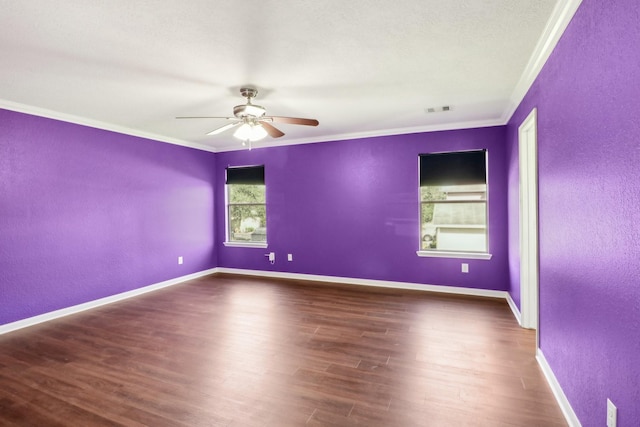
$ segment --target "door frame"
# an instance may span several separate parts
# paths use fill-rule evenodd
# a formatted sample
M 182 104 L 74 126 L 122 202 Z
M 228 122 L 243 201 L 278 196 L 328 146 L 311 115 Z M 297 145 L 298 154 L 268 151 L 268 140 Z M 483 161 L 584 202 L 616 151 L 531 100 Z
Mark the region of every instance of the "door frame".
M 537 108 L 534 108 L 518 128 L 519 168 L 519 212 L 520 288 L 521 327 L 537 330 L 539 321 L 539 259 L 538 208 L 538 164 L 537 159 L 538 155 L 537 138 Z

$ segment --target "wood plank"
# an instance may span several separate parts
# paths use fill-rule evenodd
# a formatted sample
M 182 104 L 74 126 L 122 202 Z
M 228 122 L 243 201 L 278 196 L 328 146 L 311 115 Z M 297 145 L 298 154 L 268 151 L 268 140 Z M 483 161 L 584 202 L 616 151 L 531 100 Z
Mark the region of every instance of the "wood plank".
M 0 426 L 63 425 L 246 426 L 428 426 L 432 425 L 491 426 L 567 425 L 535 359 L 535 332 L 519 328 L 504 300 L 403 290 L 224 275 L 213 275 L 117 303 L 0 336 Z

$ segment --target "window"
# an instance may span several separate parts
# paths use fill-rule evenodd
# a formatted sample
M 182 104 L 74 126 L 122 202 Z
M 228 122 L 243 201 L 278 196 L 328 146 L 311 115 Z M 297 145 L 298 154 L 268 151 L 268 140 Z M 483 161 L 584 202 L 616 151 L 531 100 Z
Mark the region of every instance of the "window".
M 267 233 L 266 222 L 266 211 L 264 166 L 251 166 L 247 167 L 226 168 L 227 229 L 227 243 L 251 246 L 266 246 Z
M 445 256 L 463 253 L 468 257 L 489 258 L 488 254 L 487 223 L 487 169 L 486 150 L 425 154 L 419 156 L 420 192 L 420 247 L 418 254 L 422 256 Z

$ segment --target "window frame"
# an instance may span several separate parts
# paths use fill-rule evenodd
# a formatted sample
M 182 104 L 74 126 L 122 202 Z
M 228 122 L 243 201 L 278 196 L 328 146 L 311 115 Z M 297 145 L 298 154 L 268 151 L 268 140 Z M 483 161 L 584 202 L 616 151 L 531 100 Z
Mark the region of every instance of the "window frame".
M 418 156 L 418 239 L 418 249 L 415 253 L 420 257 L 453 258 L 456 259 L 474 259 L 489 260 L 493 257 L 490 252 L 489 203 L 489 149 L 471 149 L 469 150 L 445 151 L 420 154 Z M 421 169 L 421 156 L 425 155 L 446 154 L 472 152 L 474 151 L 484 151 L 485 163 L 485 198 L 477 200 L 462 200 L 422 201 L 422 197 L 420 177 Z M 485 222 L 484 226 L 469 226 L 468 228 L 485 229 L 485 250 L 481 251 L 423 249 L 422 246 L 423 235 L 422 210 L 423 205 L 428 203 L 435 204 L 441 203 L 445 204 L 458 203 L 481 203 L 485 205 Z
M 244 185 L 242 184 L 228 184 L 225 176 L 225 235 L 224 246 L 231 247 L 268 248 L 268 240 L 262 241 L 237 241 L 231 240 L 230 219 L 230 211 L 233 206 L 257 206 L 264 207 L 265 213 L 265 222 L 264 226 L 266 230 L 268 230 L 266 218 L 267 205 L 266 186 L 266 179 L 264 184 L 247 184 L 250 185 L 264 185 L 264 203 L 230 203 L 229 192 L 231 185 Z M 225 169 L 225 175 L 228 169 L 234 169 L 258 167 L 264 168 L 264 165 L 255 165 L 251 166 L 231 166 Z M 268 238 L 268 232 L 266 235 L 266 239 Z

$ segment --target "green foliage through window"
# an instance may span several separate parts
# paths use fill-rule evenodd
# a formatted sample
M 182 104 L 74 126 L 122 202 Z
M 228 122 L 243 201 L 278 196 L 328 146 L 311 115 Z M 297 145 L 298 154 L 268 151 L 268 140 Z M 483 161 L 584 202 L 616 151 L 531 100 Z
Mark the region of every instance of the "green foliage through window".
M 228 217 L 228 240 L 232 242 L 266 242 L 266 214 L 265 185 L 228 184 L 227 187 L 228 209 L 227 213 Z

